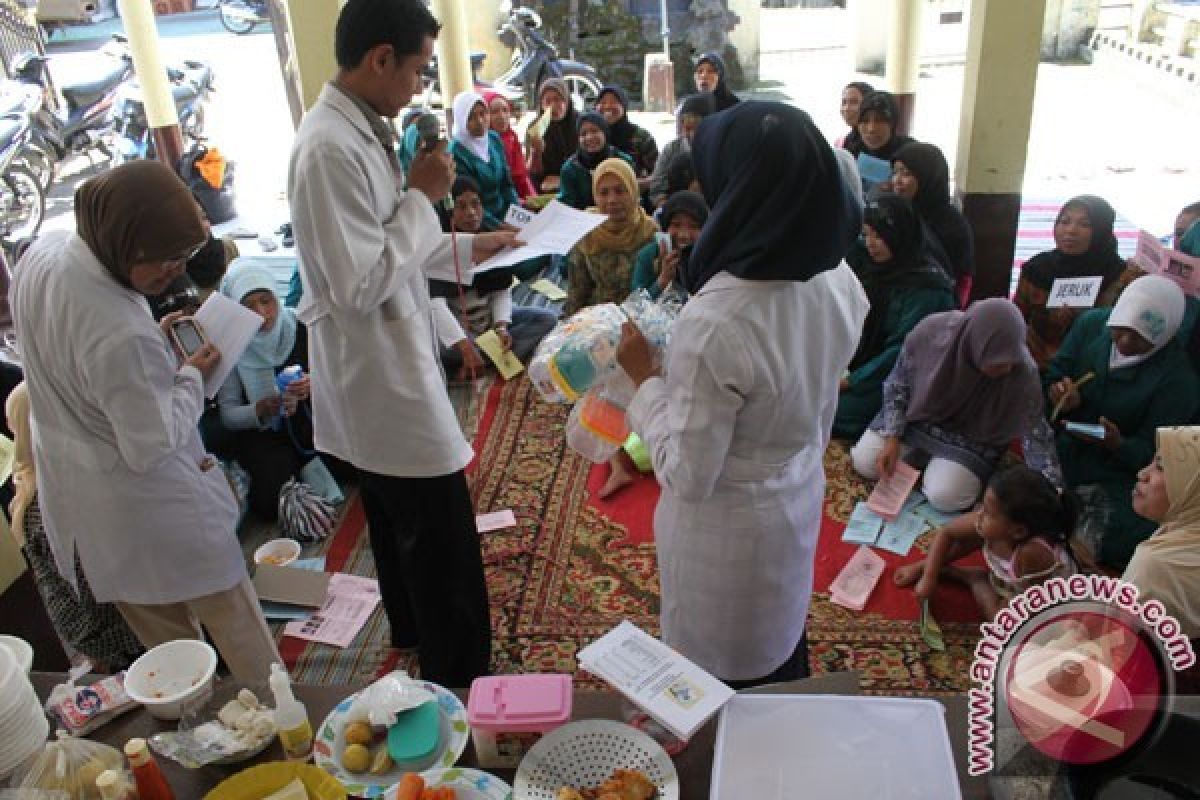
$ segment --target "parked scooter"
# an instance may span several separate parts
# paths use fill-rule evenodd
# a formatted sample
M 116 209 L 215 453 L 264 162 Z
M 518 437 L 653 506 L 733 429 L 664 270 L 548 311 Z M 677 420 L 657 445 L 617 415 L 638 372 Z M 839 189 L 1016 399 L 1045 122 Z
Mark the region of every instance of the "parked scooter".
M 156 150 L 150 131 L 140 83 L 131 81 L 121 88 L 112 110 L 115 140 L 113 166 L 132 160 L 154 158 Z M 182 69 L 168 68 L 180 128 L 183 135 L 185 151 L 195 142 L 204 138 L 205 103 L 214 86 L 213 70 L 206 63 L 198 61 L 185 61 Z
M 270 23 L 270 18 L 267 6 L 267 0 L 219 0 L 219 13 L 221 24 L 232 33 L 240 35 L 251 33 L 259 24 Z
M 0 242 L 8 253 L 15 253 L 22 244 L 33 239 L 40 229 L 45 214 L 45 195 L 36 177 L 25 167 L 17 164 L 17 157 L 29 144 L 31 137 L 31 122 L 28 116 L 13 115 L 0 119 Z
M 538 31 L 542 26 L 541 18 L 534 9 L 523 7 L 513 8 L 511 0 L 502 0 L 499 9 L 509 17 L 496 33 L 503 43 L 514 48 L 511 68 L 494 81 L 493 90 L 506 95 L 524 98 L 528 108 L 536 109 L 538 89 L 543 81 L 552 77 L 562 78 L 567 84 L 572 96 L 573 105 L 579 110 L 592 107 L 599 94 L 602 85 L 594 68 L 582 62 L 559 58 L 557 48 Z
M 435 54 L 423 71 L 423 97 L 420 105 L 426 108 L 430 108 L 447 105 L 447 98 L 442 98 L 439 77 L 438 59 Z M 486 52 L 472 52 L 470 56 L 472 76 L 474 86 L 478 91 L 494 89 L 490 85 L 479 78 L 479 73 L 486 59 Z

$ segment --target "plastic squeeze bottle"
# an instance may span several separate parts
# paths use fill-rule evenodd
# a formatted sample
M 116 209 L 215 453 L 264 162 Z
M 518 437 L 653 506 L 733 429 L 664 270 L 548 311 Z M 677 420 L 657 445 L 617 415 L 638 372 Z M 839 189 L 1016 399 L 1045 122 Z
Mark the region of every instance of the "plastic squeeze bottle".
M 124 752 L 130 764 L 137 790 L 138 800 L 175 800 L 174 794 L 154 757 L 149 752 L 146 741 L 141 738 L 132 738 L 125 744 Z
M 312 753 L 313 735 L 305 707 L 294 696 L 288 675 L 277 662 L 271 665 L 269 684 L 275 699 L 274 722 L 286 757 L 290 760 L 307 760 Z

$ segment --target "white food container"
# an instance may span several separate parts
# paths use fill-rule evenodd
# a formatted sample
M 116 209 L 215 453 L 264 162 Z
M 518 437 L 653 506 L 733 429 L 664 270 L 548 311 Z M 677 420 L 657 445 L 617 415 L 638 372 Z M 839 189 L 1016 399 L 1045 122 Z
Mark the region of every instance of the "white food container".
M 131 665 L 126 674 L 124 688 L 129 697 L 143 705 L 152 716 L 165 720 L 178 720 L 187 706 L 198 706 L 211 696 L 213 679 L 217 664 L 216 650 L 203 641 L 183 639 L 163 643 L 145 653 Z

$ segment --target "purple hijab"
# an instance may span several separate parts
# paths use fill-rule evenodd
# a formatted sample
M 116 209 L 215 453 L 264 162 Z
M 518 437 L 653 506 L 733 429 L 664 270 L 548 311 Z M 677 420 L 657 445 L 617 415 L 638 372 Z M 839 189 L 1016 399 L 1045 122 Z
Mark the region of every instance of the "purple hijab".
M 1037 368 L 1025 344 L 1026 324 L 1018 308 L 1007 299 L 993 298 L 978 302 L 964 312 L 952 311 L 931 315 L 917 325 L 904 341 L 904 356 L 912 381 L 912 394 L 906 417 L 908 422 L 928 422 L 982 444 L 1003 447 L 1028 432 L 1041 408 L 1041 388 Z M 1013 370 L 1000 378 L 990 378 L 980 371 L 984 367 L 1013 363 Z

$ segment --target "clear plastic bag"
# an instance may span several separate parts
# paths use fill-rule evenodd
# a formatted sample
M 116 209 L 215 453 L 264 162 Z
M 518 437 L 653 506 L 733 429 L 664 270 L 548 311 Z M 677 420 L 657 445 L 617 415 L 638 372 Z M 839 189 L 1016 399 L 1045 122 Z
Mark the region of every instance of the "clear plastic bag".
M 260 700 L 270 691 L 264 683 L 246 687 L 231 678 L 217 681 L 211 698 L 203 706 L 187 709 L 181 717 L 178 731 L 159 733 L 149 738 L 149 745 L 157 753 L 191 769 L 212 764 L 232 764 L 247 760 L 261 752 L 274 741 L 276 733 L 272 711 Z
M 92 669 L 89 661 L 69 671 L 67 682 L 54 686 L 45 704 L 45 710 L 69 733 L 76 736 L 82 736 L 105 724 L 112 719 L 138 707 L 138 703 L 130 698 L 124 688 L 125 672 L 109 676 L 87 685 L 76 685 L 75 681 Z
M 416 708 L 436 698 L 435 694 L 426 689 L 414 680 L 403 670 L 397 670 L 381 678 L 362 691 L 351 706 L 347 714 L 347 721 L 367 721 L 373 726 L 389 727 L 395 724 L 397 716 L 402 712 Z
M 44 793 L 56 791 L 69 800 L 100 800 L 100 793 L 96 786 L 96 780 L 104 770 L 124 771 L 124 760 L 120 752 L 110 746 L 84 739 L 77 739 L 60 729 L 55 741 L 48 742 L 40 752 L 26 762 L 14 775 L 10 784 L 14 788 L 28 792 L 28 797 L 44 797 Z

